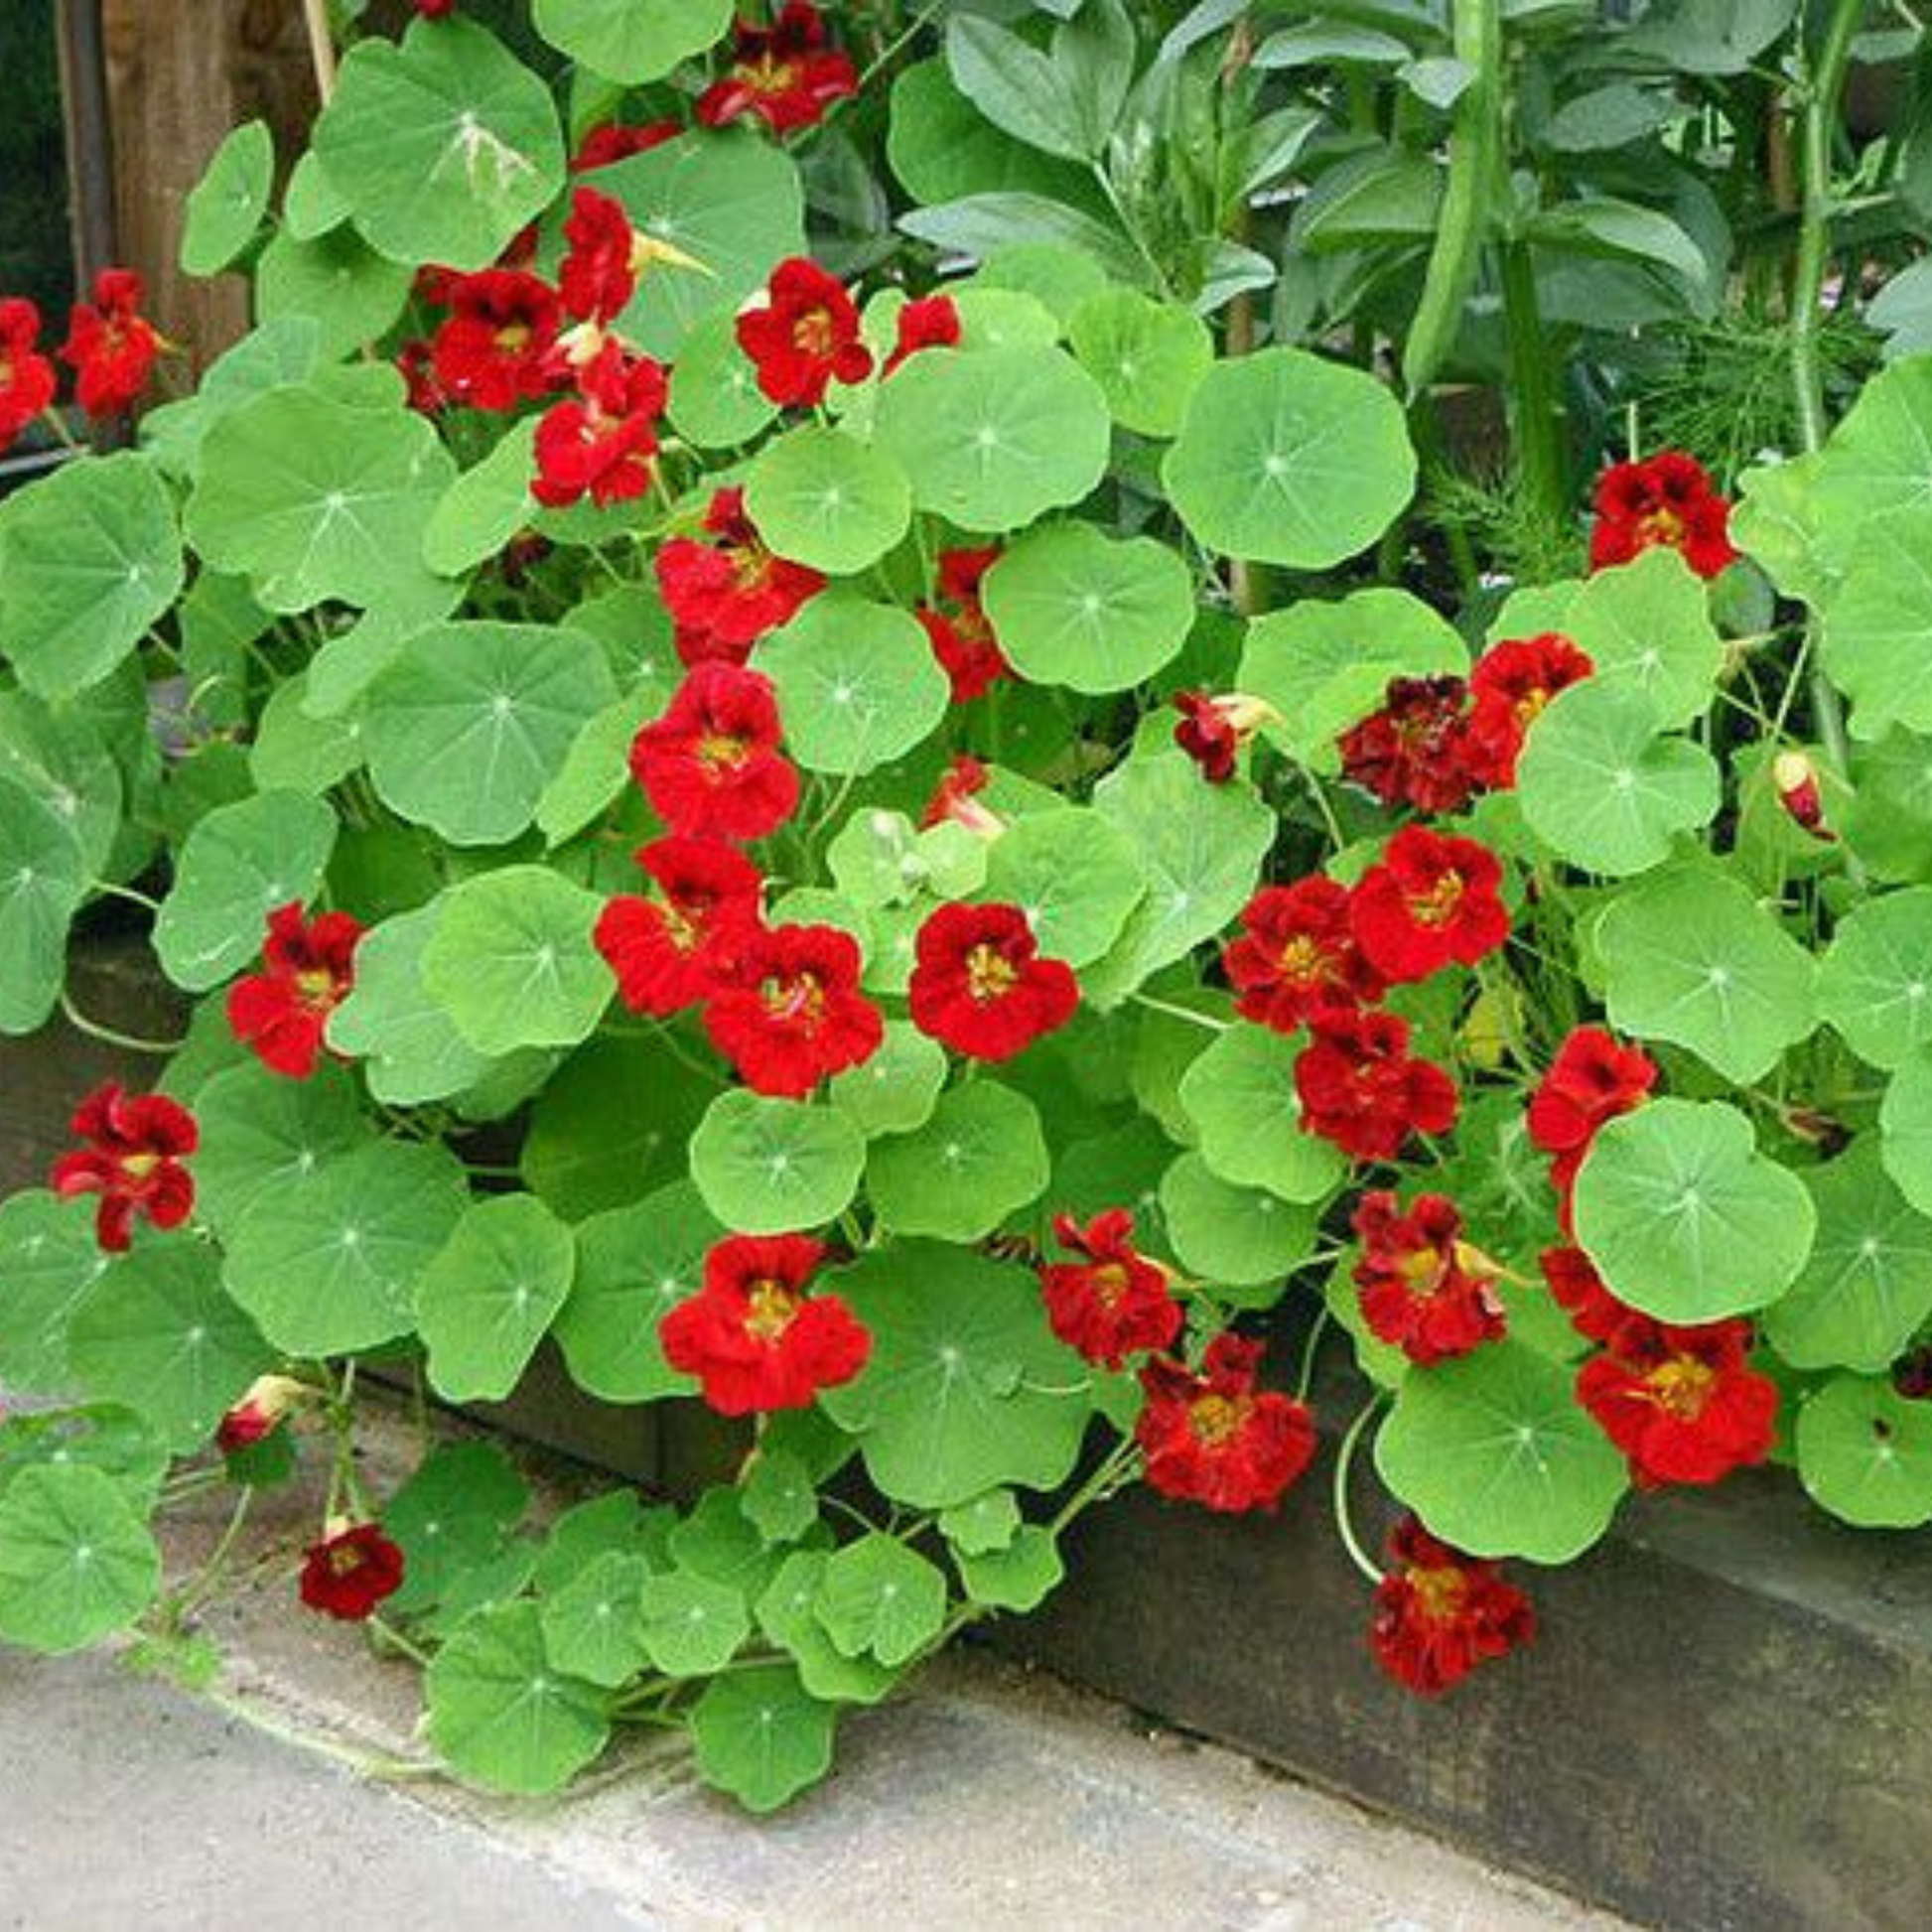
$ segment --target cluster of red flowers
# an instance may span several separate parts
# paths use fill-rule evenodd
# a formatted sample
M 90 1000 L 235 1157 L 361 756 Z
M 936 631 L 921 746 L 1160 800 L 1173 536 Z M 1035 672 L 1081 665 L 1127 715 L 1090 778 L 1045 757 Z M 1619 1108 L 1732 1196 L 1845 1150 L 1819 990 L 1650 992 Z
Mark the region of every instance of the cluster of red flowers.
M 752 114 L 775 132 L 783 135 L 818 123 L 834 103 L 859 92 L 859 73 L 849 56 L 830 46 L 822 17 L 809 0 L 787 0 L 769 27 L 742 20 L 737 25 L 731 67 L 698 98 L 697 113 L 702 124 L 717 128 Z
M 1530 725 L 1556 694 L 1591 674 L 1593 661 L 1568 638 L 1553 632 L 1496 642 L 1476 661 L 1467 680 L 1451 675 L 1391 679 L 1382 708 L 1346 731 L 1337 743 L 1345 775 L 1389 807 L 1406 805 L 1427 813 L 1458 812 L 1482 792 L 1513 787 L 1521 749 Z
M 917 608 L 914 614 L 927 634 L 934 656 L 949 678 L 953 702 L 963 703 L 982 696 L 1000 680 L 1014 674 L 1002 651 L 981 600 L 981 581 L 1003 553 L 999 547 L 942 550 L 938 559 L 934 602 Z
M 738 1416 L 810 1406 L 821 1390 L 848 1382 L 861 1372 L 871 1353 L 871 1334 L 837 1294 L 807 1292 L 826 1252 L 818 1242 L 796 1233 L 766 1238 L 733 1235 L 716 1244 L 706 1257 L 702 1288 L 660 1318 L 659 1335 L 666 1359 L 677 1370 L 700 1378 L 705 1402 L 723 1415 Z
M 143 1216 L 163 1231 L 182 1226 L 194 1208 L 194 1180 L 184 1162 L 199 1147 L 199 1127 L 188 1110 L 164 1094 L 128 1095 L 118 1082 L 109 1081 L 94 1089 L 76 1108 L 69 1129 L 85 1146 L 59 1158 L 52 1171 L 50 1185 L 63 1199 L 97 1194 L 96 1231 L 100 1248 L 117 1254 L 130 1248 L 134 1220 Z
M 781 407 L 817 408 L 834 381 L 849 385 L 864 382 L 875 370 L 875 355 L 864 340 L 859 310 L 843 283 L 806 257 L 792 257 L 778 264 L 769 277 L 762 303 L 746 307 L 736 319 L 738 345 L 753 363 L 761 393 Z M 896 345 L 883 369 L 889 376 L 910 356 L 925 349 L 956 346 L 962 338 L 957 306 L 947 296 L 937 295 L 904 304 L 897 317 Z
M 1593 570 L 1621 564 L 1654 547 L 1676 548 L 1696 574 L 1709 580 L 1720 575 L 1739 557 L 1728 536 L 1729 503 L 1717 492 L 1709 475 L 1694 458 L 1683 452 L 1667 451 L 1647 460 L 1611 465 L 1598 481 L 1594 501 L 1595 519 L 1590 538 L 1590 563 Z
M 687 666 L 715 659 L 743 665 L 758 640 L 790 621 L 827 583 L 822 573 L 776 556 L 764 544 L 745 509 L 743 489 L 733 486 L 715 491 L 702 521 L 707 538 L 676 536 L 659 547 L 654 568 L 661 596 L 674 623 L 677 651 Z
M 1389 1675 L 1419 1695 L 1436 1696 L 1452 1686 L 1483 1662 L 1498 1658 L 1534 1639 L 1537 1620 L 1527 1595 L 1503 1578 L 1496 1563 L 1470 1557 L 1438 1540 L 1412 1514 L 1397 1524 L 1388 1543 L 1389 1569 L 1377 1588 L 1370 1636 L 1373 1655 Z
M 167 344 L 143 313 L 144 291 L 141 276 L 128 269 L 108 268 L 97 274 L 89 299 L 72 305 L 67 339 L 54 353 L 73 371 L 75 401 L 88 416 L 98 419 L 114 417 L 130 407 L 146 388 L 154 363 Z M 0 298 L 0 455 L 4 454 L 28 427 L 53 405 L 59 385 L 53 362 L 40 348 L 42 320 L 38 306 L 23 297 Z
M 1208 1345 L 1199 1371 L 1166 1355 L 1154 1358 L 1140 1372 L 1146 1399 L 1136 1426 L 1136 1439 L 1145 1456 L 1145 1478 L 1158 1492 L 1226 1513 L 1272 1508 L 1312 1458 L 1316 1441 L 1312 1417 L 1307 1405 L 1286 1394 L 1257 1387 L 1261 1343 L 1224 1332 Z
M 323 1051 L 327 1022 L 353 987 L 353 955 L 364 931 L 359 921 L 345 912 L 328 912 L 307 920 L 300 902 L 293 902 L 270 913 L 260 972 L 238 979 L 227 994 L 226 1015 L 232 1032 L 273 1071 L 302 1080 L 313 1075 Z

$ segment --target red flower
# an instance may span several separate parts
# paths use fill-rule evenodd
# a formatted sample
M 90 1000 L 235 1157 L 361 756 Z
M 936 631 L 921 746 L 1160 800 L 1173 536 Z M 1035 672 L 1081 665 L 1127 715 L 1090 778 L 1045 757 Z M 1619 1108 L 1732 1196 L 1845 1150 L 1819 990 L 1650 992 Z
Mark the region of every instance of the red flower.
M 1001 651 L 981 600 L 980 587 L 986 573 L 1003 553 L 999 546 L 941 551 L 938 561 L 935 605 L 918 607 L 914 614 L 925 629 L 934 655 L 950 679 L 952 700 L 961 704 L 985 694 L 1000 678 L 1013 676 L 1012 668 Z
M 1732 1319 L 1695 1326 L 1669 1326 L 1636 1314 L 1616 1328 L 1605 1350 L 1585 1363 L 1578 1374 L 1577 1397 L 1629 1461 L 1633 1478 L 1641 1486 L 1715 1482 L 1734 1468 L 1763 1462 L 1773 1446 L 1778 1398 L 1777 1385 L 1747 1366 L 1752 1329 L 1748 1320 Z
M 1593 661 L 1566 637 L 1556 633 L 1543 633 L 1528 639 L 1499 641 L 1483 654 L 1471 671 L 1468 688 L 1473 702 L 1462 735 L 1461 752 L 1464 768 L 1478 784 L 1505 789 L 1515 784 L 1517 759 L 1530 725 L 1556 694 L 1592 674 Z
M 23 431 L 52 405 L 58 382 L 52 362 L 37 350 L 42 319 L 35 305 L 24 298 L 0 298 L 0 455 L 4 454 Z
M 590 172 L 654 148 L 678 137 L 683 131 L 682 124 L 672 117 L 634 126 L 606 122 L 595 126 L 585 134 L 569 164 L 570 173 Z
M 1146 1479 L 1156 1491 L 1218 1511 L 1235 1512 L 1274 1508 L 1286 1488 L 1308 1467 L 1315 1449 L 1315 1431 L 1308 1406 L 1281 1393 L 1255 1389 L 1261 1344 L 1224 1333 L 1209 1344 L 1199 1375 L 1168 1356 L 1149 1361 L 1139 1374 L 1147 1398 L 1134 1433 L 1146 1456 Z
M 591 363 L 578 372 L 579 398 L 557 404 L 541 418 L 534 443 L 538 475 L 530 489 L 536 500 L 550 507 L 568 506 L 588 493 L 599 506 L 635 499 L 650 486 L 657 448 L 656 425 L 667 403 L 667 378 L 661 365 L 648 356 L 628 354 L 615 339 L 607 339 Z
M 687 665 L 715 659 L 742 664 L 756 641 L 786 622 L 827 584 L 821 573 L 778 557 L 766 548 L 745 510 L 743 488 L 731 487 L 714 492 L 703 523 L 715 542 L 679 536 L 663 544 L 654 564 L 661 596 L 675 623 L 677 650 Z
M 781 405 L 815 407 L 822 402 L 832 380 L 856 384 L 872 373 L 873 356 L 862 341 L 859 314 L 843 284 L 809 260 L 795 256 L 779 264 L 769 279 L 766 306 L 745 310 L 738 317 L 736 331 L 739 345 L 756 365 L 759 387 L 768 399 Z
M 1356 1160 L 1394 1160 L 1412 1132 L 1432 1134 L 1448 1131 L 1458 1112 L 1458 1093 L 1450 1077 L 1435 1063 L 1409 1057 L 1410 1025 L 1396 1015 L 1378 1012 L 1354 1013 L 1339 1010 L 1317 1015 L 1311 1020 L 1312 1041 L 1298 1058 L 1294 1072 L 1306 1130 L 1326 1139 Z
M 1780 806 L 1800 829 L 1821 841 L 1834 841 L 1837 835 L 1826 825 L 1823 795 L 1817 767 L 1809 756 L 1799 750 L 1783 750 L 1772 760 L 1773 786 Z M 0 448 L 4 448 L 4 435 L 0 433 Z
M 453 399 L 443 387 L 435 372 L 433 345 L 427 340 L 418 338 L 403 343 L 396 353 L 394 365 L 405 381 L 408 407 L 420 413 L 431 416 L 453 404 Z
M 1372 966 L 1391 983 L 1420 981 L 1452 962 L 1471 965 L 1502 944 L 1509 933 L 1509 916 L 1497 892 L 1502 867 L 1493 853 L 1475 841 L 1409 824 L 1397 832 L 1387 846 L 1383 861 L 1369 870 L 1350 896 L 1350 922 L 1357 944 Z
M 1438 1193 L 1423 1193 L 1404 1214 L 1393 1191 L 1373 1190 L 1360 1197 L 1352 1224 L 1364 1248 L 1353 1272 L 1365 1320 L 1378 1337 L 1401 1348 L 1409 1358 L 1425 1366 L 1470 1352 L 1483 1342 L 1501 1337 L 1507 1328 L 1504 1310 L 1494 1291 L 1494 1269 L 1460 1238 L 1463 1218 L 1451 1200 Z
M 1469 1557 L 1435 1538 L 1412 1514 L 1398 1523 L 1387 1544 L 1391 1568 L 1376 1590 L 1370 1643 L 1379 1665 L 1394 1679 L 1419 1695 L 1435 1696 L 1449 1688 L 1483 1662 L 1499 1658 L 1534 1639 L 1537 1619 L 1526 1594 L 1503 1578 L 1497 1563 Z
M 442 19 L 450 16 L 455 10 L 456 0 L 413 0 L 414 8 L 418 16 L 427 19 Z
M 144 293 L 142 278 L 133 270 L 109 268 L 95 278 L 92 303 L 75 303 L 70 312 L 69 335 L 58 353 L 76 373 L 76 399 L 90 417 L 107 417 L 128 408 L 142 393 L 163 344 L 158 331 L 139 313 Z
M 50 1186 L 64 1199 L 90 1193 L 100 1194 L 95 1227 L 101 1248 L 122 1253 L 130 1246 L 133 1220 L 143 1214 L 160 1230 L 171 1230 L 187 1220 L 195 1199 L 194 1179 L 181 1161 L 198 1147 L 199 1132 L 191 1113 L 164 1094 L 128 1096 L 118 1082 L 109 1081 L 92 1090 L 71 1118 L 71 1132 L 87 1146 L 59 1158 L 52 1171 Z
M 635 236 L 627 211 L 621 202 L 594 189 L 580 186 L 574 193 L 571 212 L 563 228 L 568 247 L 559 272 L 559 288 L 564 309 L 575 319 L 601 325 L 615 319 L 628 304 L 636 287 Z
M 1462 725 L 1467 692 L 1462 678 L 1443 675 L 1424 678 L 1396 678 L 1388 684 L 1384 708 L 1352 727 L 1337 740 L 1344 775 L 1390 807 L 1406 804 L 1429 814 L 1459 812 L 1477 788 L 1462 760 Z
M 1722 574 L 1738 556 L 1728 537 L 1729 503 L 1716 492 L 1707 471 L 1693 458 L 1684 452 L 1668 451 L 1646 461 L 1613 465 L 1599 479 L 1595 493 L 1596 520 L 1589 545 L 1592 570 L 1629 562 L 1643 551 L 1659 546 L 1677 549 L 1697 575 L 1709 579 Z
M 1170 1348 L 1180 1330 L 1183 1311 L 1169 1291 L 1167 1270 L 1138 1252 L 1132 1244 L 1135 1217 L 1126 1209 L 1110 1209 L 1092 1218 L 1083 1228 L 1068 1215 L 1055 1216 L 1053 1227 L 1058 1244 L 1085 1257 L 1080 1263 L 1047 1263 L 1039 1272 L 1049 1322 L 1055 1334 L 1089 1361 L 1117 1371 L 1128 1354 Z
M 863 961 L 857 942 L 846 932 L 830 925 L 788 925 L 769 930 L 759 928 L 733 939 L 724 982 L 705 1008 L 704 1023 L 712 1041 L 756 1093 L 802 1099 L 823 1078 L 865 1062 L 882 1044 L 885 1027 L 879 1009 L 857 989 Z
M 296 1079 L 310 1078 L 322 1054 L 327 1021 L 353 987 L 353 954 L 364 930 L 358 920 L 345 912 L 326 912 L 308 921 L 298 900 L 269 914 L 261 972 L 237 980 L 227 994 L 226 1014 L 231 1030 L 270 1069 Z
M 1216 697 L 1200 690 L 1176 692 L 1173 702 L 1182 717 L 1173 734 L 1174 742 L 1197 764 L 1209 783 L 1225 783 L 1233 777 L 1239 756 L 1261 725 L 1279 715 L 1263 700 L 1236 693 Z
M 949 296 L 938 294 L 907 302 L 897 316 L 896 345 L 885 365 L 884 374 L 889 376 L 911 355 L 928 348 L 957 346 L 961 340 L 961 322 L 956 306 Z
M 257 1378 L 242 1399 L 225 1413 L 216 1431 L 215 1444 L 223 1454 L 231 1454 L 263 1441 L 273 1433 L 294 1409 L 314 1399 L 317 1392 L 310 1386 L 285 1375 L 271 1374 Z
M 1580 1026 L 1566 1037 L 1527 1106 L 1528 1135 L 1535 1146 L 1554 1157 L 1551 1178 L 1565 1197 L 1599 1126 L 1635 1108 L 1647 1097 L 1657 1077 L 1658 1067 L 1640 1048 L 1623 1045 L 1601 1028 Z
M 988 1060 L 1005 1060 L 1072 1019 L 1080 999 L 1074 972 L 1061 961 L 1038 956 L 1037 943 L 1023 911 L 1015 905 L 947 903 L 936 908 L 922 924 L 915 942 L 916 963 L 907 986 L 910 1017 L 919 1030 L 959 1052 Z
M 828 47 L 825 27 L 817 8 L 804 0 L 788 0 L 768 29 L 740 20 L 735 37 L 733 64 L 725 77 L 711 85 L 698 100 L 697 115 L 706 126 L 719 127 L 752 112 L 780 134 L 817 123 L 835 101 L 857 94 L 860 74 L 848 55 Z
M 717 1412 L 732 1416 L 808 1407 L 822 1389 L 850 1382 L 863 1368 L 871 1353 L 871 1334 L 836 1294 L 808 1296 L 805 1289 L 825 1253 L 819 1243 L 799 1234 L 764 1238 L 732 1235 L 710 1249 L 701 1291 L 663 1315 L 658 1330 L 665 1357 L 674 1368 L 702 1379 L 704 1400 Z
M 927 803 L 920 821 L 922 830 L 947 822 L 959 824 L 984 839 L 998 838 L 1006 829 L 1006 822 L 978 799 L 990 782 L 991 773 L 981 761 L 963 753 L 954 757 Z
M 1241 913 L 1244 930 L 1223 952 L 1223 968 L 1238 994 L 1240 1014 L 1282 1033 L 1293 1033 L 1322 1010 L 1375 1001 L 1385 989 L 1381 977 L 1360 953 L 1349 922 L 1349 892 L 1332 880 L 1315 875 L 1286 887 L 1263 887 Z
M 715 661 L 691 669 L 663 714 L 638 733 L 629 756 L 632 773 L 669 829 L 683 834 L 743 840 L 762 837 L 784 823 L 796 808 L 800 786 L 797 770 L 780 752 L 781 732 L 773 686 L 761 673 Z
M 436 382 L 450 399 L 483 410 L 504 411 L 553 387 L 553 358 L 562 314 L 556 293 L 539 277 L 516 269 L 491 268 L 446 278 L 439 297 L 451 310 L 432 339 L 431 357 Z
M 370 1617 L 381 1602 L 402 1587 L 405 1566 L 402 1551 L 384 1535 L 378 1523 L 368 1522 L 336 1528 L 308 1550 L 299 1585 L 301 1601 L 310 1608 L 344 1621 L 362 1621 Z
M 1580 1248 L 1568 1246 L 1548 1249 L 1540 1256 L 1540 1265 L 1552 1295 L 1569 1315 L 1574 1328 L 1586 1338 L 1605 1343 L 1635 1312 L 1613 1295 L 1602 1282 L 1590 1258 Z
M 759 923 L 762 879 L 756 866 L 732 847 L 704 839 L 674 836 L 659 839 L 637 851 L 636 860 L 662 895 L 657 900 L 628 895 L 613 897 L 599 917 L 594 941 L 618 978 L 620 995 L 629 1010 L 662 1018 L 708 999 L 717 989 L 721 971 L 735 941 Z

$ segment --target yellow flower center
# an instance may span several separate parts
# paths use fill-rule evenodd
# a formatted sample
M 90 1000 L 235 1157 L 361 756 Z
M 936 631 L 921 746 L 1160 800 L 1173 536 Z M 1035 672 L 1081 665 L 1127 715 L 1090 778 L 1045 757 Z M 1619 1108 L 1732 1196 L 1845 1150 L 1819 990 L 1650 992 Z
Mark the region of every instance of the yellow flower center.
M 748 1311 L 744 1324 L 747 1333 L 759 1342 L 773 1345 L 781 1338 L 798 1312 L 802 1299 L 776 1280 L 764 1278 L 754 1282 L 748 1293 Z
M 999 999 L 1011 991 L 1021 978 L 1018 967 L 995 946 L 982 942 L 971 949 L 966 956 L 965 965 L 969 993 L 974 1000 L 983 1004 Z

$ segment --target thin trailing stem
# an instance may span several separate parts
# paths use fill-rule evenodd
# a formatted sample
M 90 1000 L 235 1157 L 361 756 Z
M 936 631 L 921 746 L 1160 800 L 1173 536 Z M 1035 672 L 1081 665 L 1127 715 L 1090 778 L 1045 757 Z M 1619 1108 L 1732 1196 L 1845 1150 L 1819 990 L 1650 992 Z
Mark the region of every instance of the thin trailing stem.
M 61 1011 L 69 1025 L 88 1037 L 121 1050 L 166 1056 L 177 1052 L 186 1043 L 181 1039 L 157 1040 L 126 1033 L 92 1019 L 79 1009 L 65 987 L 60 996 Z
M 1337 1533 L 1350 1560 L 1370 1583 L 1378 1585 L 1383 1581 L 1383 1573 L 1362 1547 L 1353 1528 L 1349 1505 L 1348 1486 L 1354 1453 L 1366 1427 L 1380 1409 L 1383 1398 L 1379 1390 L 1352 1421 L 1338 1449 L 1332 1479 L 1332 1504 Z
M 333 97 L 338 69 L 335 46 L 328 11 L 328 0 L 303 0 L 305 26 L 320 101 L 326 108 Z

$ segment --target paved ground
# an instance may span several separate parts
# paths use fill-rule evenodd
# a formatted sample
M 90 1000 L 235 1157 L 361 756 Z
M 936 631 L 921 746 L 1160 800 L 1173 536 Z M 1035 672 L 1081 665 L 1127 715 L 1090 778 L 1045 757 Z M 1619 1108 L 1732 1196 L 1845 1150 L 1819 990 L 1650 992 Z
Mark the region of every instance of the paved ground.
M 1009 1924 L 1025 1932 L 1192 1932 L 1193 1928 L 1513 1932 L 1614 1923 L 1223 1752 L 1137 1725 L 1125 1711 L 975 1653 L 947 1660 L 901 1702 L 854 1718 L 843 1730 L 836 1776 L 778 1818 L 756 1823 L 699 1787 L 677 1740 L 652 1738 L 576 1796 L 545 1805 L 498 1802 L 430 1778 L 375 1782 L 345 1767 L 345 1755 L 417 1756 L 415 1673 L 372 1657 L 358 1633 L 300 1614 L 281 1560 L 210 1608 L 206 1624 L 228 1660 L 218 1705 L 97 1655 L 48 1664 L 0 1650 L 0 1927 L 12 1932 L 311 1932 L 341 1926 L 359 1932 L 599 1932 L 621 1926 L 970 1932 Z M 192 1562 L 197 1532 L 191 1525 L 177 1554 Z

